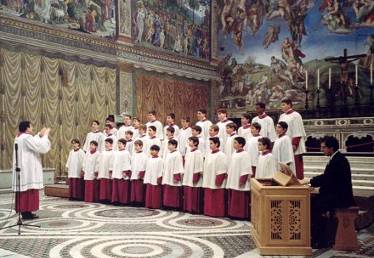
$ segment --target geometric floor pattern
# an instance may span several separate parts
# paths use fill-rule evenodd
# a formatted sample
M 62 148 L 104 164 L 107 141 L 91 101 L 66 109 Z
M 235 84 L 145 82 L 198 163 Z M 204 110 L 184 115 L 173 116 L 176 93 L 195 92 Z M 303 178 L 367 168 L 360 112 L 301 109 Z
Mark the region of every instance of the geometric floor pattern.
M 0 257 L 11 257 L 5 255 L 1 256 L 1 248 L 6 254 L 12 253 L 16 256 L 43 258 L 43 257 L 64 258 L 72 257 L 76 258 L 91 257 L 105 258 L 114 257 L 242 257 L 260 257 L 250 235 L 251 223 L 236 220 L 215 218 L 172 211 L 154 210 L 143 208 L 118 206 L 70 201 L 62 198 L 41 196 L 41 208 L 38 213 L 39 219 L 26 222 L 35 225 L 39 224 L 40 228 L 22 227 L 21 236 L 17 236 L 17 228 L 0 230 Z M 355 253 L 341 253 L 330 250 L 314 250 L 313 257 L 374 257 L 374 239 L 373 228 L 359 234 L 361 249 Z M 9 225 L 16 223 L 17 219 L 14 212 L 9 211 L 12 201 L 12 194 L 0 194 L 0 228 Z

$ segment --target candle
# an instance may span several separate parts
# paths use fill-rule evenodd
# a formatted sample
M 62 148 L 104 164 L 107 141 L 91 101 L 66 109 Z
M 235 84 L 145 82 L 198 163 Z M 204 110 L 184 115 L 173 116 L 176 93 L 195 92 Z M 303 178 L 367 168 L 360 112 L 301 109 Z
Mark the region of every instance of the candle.
M 320 69 L 317 69 L 317 89 L 320 89 Z
M 355 67 L 355 84 L 357 88 L 358 86 L 358 65 L 356 62 Z
M 305 87 L 306 91 L 308 88 L 308 72 L 309 71 L 305 70 Z
M 370 85 L 373 85 L 373 63 L 371 63 L 370 66 Z
M 328 88 L 331 89 L 331 68 L 329 68 L 328 77 Z

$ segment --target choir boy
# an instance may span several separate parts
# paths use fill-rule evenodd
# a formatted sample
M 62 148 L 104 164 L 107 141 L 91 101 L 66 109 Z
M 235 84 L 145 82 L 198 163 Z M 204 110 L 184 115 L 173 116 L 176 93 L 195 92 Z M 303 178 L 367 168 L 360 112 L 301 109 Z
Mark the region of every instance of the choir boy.
M 238 130 L 238 135 L 246 139 L 247 142 L 252 136 L 251 131 L 250 115 L 247 113 L 243 113 L 241 116 L 241 126 Z
M 192 126 L 192 128 L 191 133 L 193 137 L 197 137 L 199 140 L 199 144 L 198 148 L 201 152 L 204 157 L 205 157 L 206 153 L 205 142 L 205 140 L 202 135 L 202 128 L 200 126 L 194 125 L 196 126 Z M 187 147 L 187 151 L 190 151 L 190 147 L 188 145 Z
M 226 125 L 230 123 L 234 123 L 230 120 L 228 120 L 227 115 L 227 110 L 222 108 L 217 110 L 217 114 L 218 118 L 217 126 L 219 127 L 219 137 L 222 141 L 221 144 L 223 149 L 224 149 L 228 136 L 227 132 L 226 131 Z
M 246 143 L 245 138 L 241 137 L 237 137 L 233 140 L 233 144 L 235 151 L 232 155 L 230 164 L 228 170 L 228 176 L 226 186 L 228 190 L 228 216 L 232 218 L 239 219 L 249 219 L 249 194 L 250 188 L 249 179 L 252 175 L 252 171 L 249 153 L 244 150 L 244 147 Z
M 99 121 L 95 120 L 94 119 L 91 123 L 91 132 L 90 132 L 87 134 L 85 142 L 83 148 L 84 151 L 87 152 L 90 150 L 90 145 L 91 141 L 96 141 L 98 144 L 98 148 L 96 149 L 100 152 L 104 150 L 104 142 L 105 136 L 99 129 L 100 124 Z
M 192 131 L 190 125 L 190 119 L 187 117 L 181 119 L 181 123 L 182 127 L 179 131 L 178 142 L 179 143 L 178 146 L 179 152 L 183 155 L 181 156 L 185 157 L 188 144 L 188 138 L 192 136 Z
M 302 154 L 306 152 L 305 143 L 305 139 L 306 135 L 301 115 L 297 112 L 292 109 L 293 105 L 291 99 L 284 99 L 281 103 L 281 109 L 283 113 L 280 116 L 279 121 L 283 121 L 287 123 L 288 127 L 287 134 L 290 138 L 293 146 L 296 171 L 296 177 L 299 179 L 304 179 L 304 174 L 303 159 Z
M 106 150 L 100 154 L 99 161 L 98 177 L 100 186 L 99 187 L 99 200 L 102 202 L 106 203 L 111 201 L 112 195 L 112 179 L 111 181 L 113 166 L 113 153 L 114 155 L 113 146 L 113 140 L 112 138 L 109 138 L 105 139 L 105 148 Z
M 195 214 L 201 214 L 203 206 L 202 207 L 203 201 L 202 181 L 203 167 L 203 156 L 200 150 L 198 150 L 199 138 L 191 136 L 188 140 L 188 144 L 190 148 L 190 151 L 186 153 L 185 159 L 185 163 L 183 179 L 183 190 L 184 194 L 183 205 L 183 210 Z
M 99 183 L 97 177 L 99 166 L 99 158 L 100 154 L 97 150 L 98 146 L 98 142 L 91 140 L 89 150 L 85 155 L 83 162 L 82 169 L 84 176 L 85 185 L 85 189 L 84 202 L 99 202 Z
M 255 111 L 256 109 L 257 116 L 252 119 L 252 123 L 256 122 L 260 124 L 261 126 L 261 130 L 260 134 L 262 137 L 266 137 L 270 139 L 273 143 L 275 141 L 276 137 L 276 135 L 274 123 L 273 119 L 265 113 L 266 104 L 259 102 L 255 104 Z
M 278 166 L 278 165 L 271 152 L 271 146 L 272 144 L 270 139 L 266 137 L 263 137 L 258 140 L 258 149 L 260 153 L 256 170 L 256 174 L 255 177 L 258 178 L 272 178 L 275 173 L 276 173 Z
M 156 137 L 161 140 L 163 139 L 163 126 L 161 122 L 157 120 L 156 115 L 156 111 L 150 111 L 147 116 L 148 121 L 146 124 L 147 128 L 149 129 L 150 126 L 154 126 L 156 128 L 155 133 L 156 131 Z M 148 135 L 150 138 L 151 136 L 148 133 Z M 149 131 L 147 132 L 149 133 Z
M 204 109 L 199 109 L 197 112 L 197 117 L 198 121 L 196 124 L 196 126 L 200 126 L 202 129 L 202 136 L 205 142 L 209 142 L 209 129 L 212 124 L 212 122 L 207 119 L 207 111 Z
M 66 165 L 67 170 L 68 168 L 69 190 L 69 198 L 72 200 L 84 200 L 84 182 L 82 170 L 83 160 L 85 155 L 84 151 L 80 147 L 80 143 L 78 139 L 73 139 L 71 142 L 73 149 L 69 153 L 68 159 Z
M 148 158 L 146 165 L 144 180 L 144 184 L 146 184 L 146 188 L 145 207 L 150 208 L 157 209 L 161 208 L 162 202 L 162 184 L 161 186 L 162 180 L 163 166 L 164 164 L 163 160 L 159 155 L 160 147 L 157 145 L 152 145 L 150 149 L 151 157 Z
M 115 204 L 128 204 L 130 200 L 130 188 L 131 166 L 131 159 L 130 154 L 126 149 L 127 141 L 122 138 L 118 140 L 118 151 L 114 152 L 113 157 L 112 187 L 112 191 L 111 202 Z
M 112 124 L 108 123 L 106 123 L 104 129 L 104 131 L 105 139 L 109 139 L 108 138 L 112 139 L 113 144 L 112 145 L 113 150 L 117 150 L 118 149 L 117 142 L 117 137 L 115 133 L 114 135 L 112 128 L 113 130 Z M 104 148 L 105 146 L 105 141 L 104 143 Z
M 134 132 L 135 129 L 134 128 L 132 125 L 131 115 L 125 114 L 123 116 L 123 124 L 118 130 L 117 135 L 118 139 L 125 138 L 125 133 L 130 130 L 130 131 Z
M 145 174 L 145 168 L 148 157 L 144 149 L 142 140 L 136 140 L 134 143 L 134 153 L 131 160 L 131 203 L 132 203 L 138 206 L 143 205 L 145 200 L 144 198 L 145 188 L 145 184 L 144 186 L 143 181 Z
M 289 166 L 290 170 L 295 174 L 295 164 L 294 160 L 293 149 L 290 137 L 286 134 L 288 127 L 287 123 L 282 121 L 277 124 L 276 128 L 276 132 L 278 136 L 273 145 L 272 152 L 272 154 L 274 158 L 277 162 L 278 164 L 281 163 L 286 165 Z M 278 170 L 280 170 L 280 167 L 278 166 Z
M 182 176 L 184 171 L 183 166 L 183 159 L 181 153 L 177 150 L 178 142 L 174 139 L 170 139 L 172 140 L 168 140 L 168 148 L 169 152 L 164 159 L 164 168 L 162 177 L 163 193 L 163 206 L 168 208 L 177 209 L 181 209 L 182 200 L 181 193 L 182 187 Z
M 148 130 L 149 140 L 148 142 L 149 146 L 155 145 L 159 146 L 160 149 L 162 147 L 160 138 L 157 138 L 157 131 L 156 127 L 151 125 L 152 126 L 149 126 L 147 130 Z
M 115 135 L 117 137 L 118 128 L 117 130 L 116 126 L 115 119 L 114 115 L 108 115 L 108 116 L 105 121 L 105 124 L 110 124 L 111 126 L 110 134 Z
M 130 154 L 131 156 L 133 153 L 133 133 L 134 135 L 133 131 L 129 130 L 125 132 L 126 148 L 126 149 Z
M 220 140 L 216 137 L 214 138 L 210 138 L 210 143 L 211 153 L 208 153 L 206 157 L 204 162 L 203 177 L 204 199 L 204 215 L 215 217 L 225 217 L 225 190 L 227 171 L 227 162 L 226 155 L 219 149 L 220 145 Z
M 256 173 L 256 168 L 258 163 L 259 153 L 260 155 L 258 148 L 258 141 L 261 137 L 260 133 L 261 129 L 261 125 L 259 123 L 255 122 L 251 124 L 251 132 L 252 136 L 248 141 L 245 146 L 245 150 L 249 153 L 252 167 L 252 173 L 253 177 L 254 177 Z
M 179 129 L 178 125 L 175 124 L 175 114 L 173 113 L 171 113 L 167 115 L 166 120 L 166 125 L 165 125 L 163 133 L 164 133 L 164 139 L 168 138 L 166 136 L 166 131 L 168 127 L 173 127 L 175 131 L 174 134 L 176 138 L 179 136 Z
M 147 156 L 150 152 L 150 146 L 151 146 L 149 137 L 146 135 L 147 131 L 147 126 L 143 124 L 140 124 L 138 130 L 139 131 L 138 138 L 135 139 L 135 141 L 137 140 L 141 140 L 142 144 L 142 150 Z
M 224 152 L 226 155 L 227 159 L 229 163 L 231 162 L 231 158 L 232 154 L 234 151 L 233 143 L 235 138 L 239 136 L 236 134 L 237 126 L 235 123 L 230 123 L 226 125 L 226 132 L 228 136 L 224 148 Z
M 140 120 L 136 117 L 135 118 L 134 116 L 132 125 L 134 128 L 133 132 L 134 132 L 133 138 L 136 139 L 139 137 L 139 128 L 141 124 Z
M 174 135 L 175 131 L 174 127 L 170 127 L 166 128 L 166 134 L 164 139 L 162 143 L 161 152 L 161 157 L 165 159 L 167 156 L 169 152 L 169 147 L 168 141 L 171 140 L 175 140 L 177 141 Z
M 219 132 L 219 127 L 216 125 L 211 125 L 209 129 L 209 137 L 211 138 L 215 137 L 219 138 L 218 134 Z M 207 153 L 210 153 L 211 152 L 210 147 L 210 142 L 209 140 L 205 142 L 205 149 Z M 222 151 L 223 150 L 222 146 L 220 146 L 220 150 Z M 222 142 L 221 138 L 220 141 L 221 142 Z

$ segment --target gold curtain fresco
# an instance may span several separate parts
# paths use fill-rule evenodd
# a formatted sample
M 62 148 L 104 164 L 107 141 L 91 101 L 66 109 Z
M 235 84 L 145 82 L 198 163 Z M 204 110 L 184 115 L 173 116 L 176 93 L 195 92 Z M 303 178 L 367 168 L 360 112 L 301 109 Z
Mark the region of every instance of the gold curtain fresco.
M 170 78 L 162 78 L 158 76 L 145 74 L 139 74 L 136 79 L 136 104 L 137 116 L 143 121 L 147 121 L 146 118 L 148 112 L 152 110 L 157 111 L 158 117 L 162 123 L 165 123 L 165 119 L 167 114 L 172 112 L 176 114 L 176 123 L 180 125 L 180 121 L 181 117 L 188 116 L 194 123 L 196 120 L 196 110 L 202 108 L 208 110 L 209 102 L 209 88 L 206 84 L 198 82 L 194 83 Z
M 65 171 L 65 164 L 70 148 L 70 140 L 77 137 L 83 143 L 86 134 L 90 129 L 90 121 L 94 119 L 104 122 L 106 115 L 115 113 L 116 73 L 114 68 L 104 67 L 53 58 L 22 52 L 16 52 L 6 49 L 0 48 L 0 142 L 1 146 L 0 169 L 10 169 L 11 165 L 14 137 L 17 131 L 18 123 L 22 120 L 30 120 L 34 126 L 34 132 L 45 126 L 51 127 L 50 139 L 52 144 L 52 150 L 43 157 L 43 167 L 56 168 L 56 176 L 62 175 Z

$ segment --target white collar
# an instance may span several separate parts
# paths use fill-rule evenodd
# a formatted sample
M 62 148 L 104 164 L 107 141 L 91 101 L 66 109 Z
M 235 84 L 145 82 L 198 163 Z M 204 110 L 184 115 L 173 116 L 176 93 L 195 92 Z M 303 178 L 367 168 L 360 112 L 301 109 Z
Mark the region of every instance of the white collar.
M 337 153 L 340 151 L 338 150 L 334 152 L 330 157 L 328 162 L 330 162 L 332 159 L 336 154 Z

